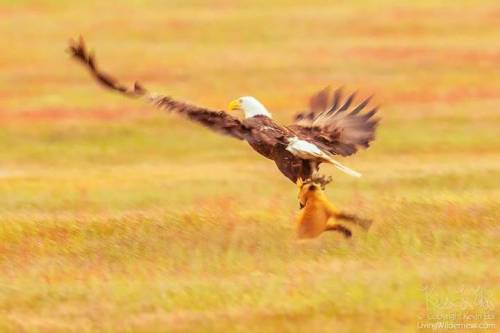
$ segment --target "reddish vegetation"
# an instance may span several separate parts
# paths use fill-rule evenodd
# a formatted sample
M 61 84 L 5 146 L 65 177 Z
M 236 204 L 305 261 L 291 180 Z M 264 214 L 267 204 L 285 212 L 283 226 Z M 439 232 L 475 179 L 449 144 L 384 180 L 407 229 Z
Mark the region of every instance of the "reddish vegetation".
M 399 103 L 403 104 L 408 103 L 426 103 L 439 102 L 451 104 L 463 102 L 468 100 L 483 99 L 496 99 L 500 98 L 500 92 L 492 88 L 468 87 L 459 87 L 447 90 L 448 91 L 439 91 L 431 87 L 416 90 L 406 91 L 397 91 L 384 95 L 385 101 L 389 103 Z
M 138 109 L 119 108 L 78 109 L 74 108 L 60 108 L 54 108 L 34 109 L 15 112 L 7 112 L 0 110 L 0 124 L 11 122 L 59 122 L 77 120 L 92 120 L 103 121 L 132 120 L 151 117 L 156 113 Z M 437 102 L 450 104 L 479 99 L 500 99 L 500 91 L 492 88 L 482 87 L 457 87 L 446 90 L 440 90 L 430 86 L 428 87 L 410 90 L 394 90 L 386 91 L 381 87 L 376 87 L 372 89 L 380 94 L 379 100 L 381 99 L 386 103 L 392 104 L 396 103 L 400 104 L 415 103 L 433 103 Z
M 381 47 L 377 48 L 353 48 L 348 50 L 346 55 L 349 57 L 357 57 L 363 59 L 372 59 L 384 61 L 394 61 L 409 60 L 421 63 L 437 63 L 477 65 L 482 65 L 487 64 L 496 66 L 500 61 L 500 50 L 491 51 L 479 50 L 463 50 L 443 49 L 404 47 Z
M 4 112 L 0 111 L 0 123 L 13 122 L 50 122 L 74 120 L 95 120 L 108 121 L 143 118 L 146 118 L 152 115 L 153 113 L 142 112 L 141 110 L 128 109 L 107 109 L 103 108 L 95 109 L 55 108 L 45 108 L 43 109 L 38 109 L 28 110 L 12 113 Z

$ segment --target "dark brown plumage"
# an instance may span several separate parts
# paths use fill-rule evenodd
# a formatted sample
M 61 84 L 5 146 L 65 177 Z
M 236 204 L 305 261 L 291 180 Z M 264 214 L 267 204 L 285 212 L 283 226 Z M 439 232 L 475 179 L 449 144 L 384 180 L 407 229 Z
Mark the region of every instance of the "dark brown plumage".
M 246 140 L 256 151 L 267 158 L 274 160 L 280 171 L 288 178 L 294 182 L 299 178 L 310 179 L 318 170 L 319 164 L 329 160 L 328 156 L 305 159 L 292 154 L 287 148 L 290 139 L 295 137 L 313 144 L 319 148 L 326 154 L 347 156 L 353 154 L 361 148 L 367 148 L 373 139 L 378 120 L 371 117 L 376 113 L 377 107 L 366 113 L 361 113 L 369 103 L 370 98 L 363 101 L 355 107 L 351 108 L 356 94 L 350 95 L 344 102 L 340 88 L 332 95 L 329 88 L 325 88 L 310 99 L 309 110 L 297 115 L 293 124 L 289 126 L 281 126 L 267 116 L 259 115 L 241 120 L 222 111 L 216 111 L 175 100 L 168 96 L 152 93 L 136 82 L 132 88 L 127 87 L 98 69 L 94 55 L 86 50 L 84 41 L 81 37 L 79 40 L 70 42 L 69 50 L 74 59 L 83 64 L 100 84 L 107 88 L 127 96 L 137 98 L 144 98 L 159 109 L 175 112 L 203 125 L 219 133 L 242 140 Z
M 355 98 L 356 93 L 351 94 L 345 101 L 342 101 L 342 88 L 336 89 L 330 102 L 329 86 L 311 98 L 309 111 L 301 113 L 295 116 L 295 123 L 289 127 L 298 133 L 307 137 L 319 147 L 323 150 L 327 151 L 334 155 L 348 156 L 354 154 L 359 148 L 368 148 L 371 141 L 375 140 L 375 131 L 380 119 L 371 119 L 376 114 L 378 107 L 373 108 L 368 112 L 363 114 L 359 114 L 369 103 L 372 97 L 368 97 L 352 109 L 351 106 Z

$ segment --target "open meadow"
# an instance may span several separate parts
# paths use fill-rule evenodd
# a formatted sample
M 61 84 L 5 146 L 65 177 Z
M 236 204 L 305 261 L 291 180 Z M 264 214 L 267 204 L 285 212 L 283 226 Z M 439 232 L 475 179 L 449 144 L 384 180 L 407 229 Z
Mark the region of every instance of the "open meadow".
M 496 1 L 228 1 L 106 1 L 0 0 L 0 332 L 430 332 L 429 324 L 440 322 L 486 324 L 488 333 L 499 327 L 500 269 L 500 4 Z M 322 171 L 335 177 L 325 193 L 341 209 L 375 220 L 369 233 L 356 229 L 351 240 L 330 232 L 313 241 L 296 243 L 293 219 L 298 210 L 297 187 L 279 173 L 273 162 L 263 159 L 245 143 L 219 135 L 186 120 L 101 89 L 65 51 L 69 38 L 81 34 L 96 52 L 100 65 L 129 84 L 137 79 L 147 87 L 196 104 L 224 110 L 236 96 L 251 95 L 261 100 L 281 123 L 288 124 L 295 112 L 305 109 L 309 95 L 329 84 L 359 91 L 360 96 L 375 95 L 382 119 L 373 147 L 341 161 L 364 175 L 356 180 L 325 164 Z M 452 332 L 484 330 L 463 327 Z

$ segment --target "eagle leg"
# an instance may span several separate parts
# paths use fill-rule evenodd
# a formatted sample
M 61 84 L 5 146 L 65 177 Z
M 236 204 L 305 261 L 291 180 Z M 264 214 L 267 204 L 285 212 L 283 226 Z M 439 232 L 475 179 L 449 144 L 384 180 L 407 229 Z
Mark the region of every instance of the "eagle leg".
M 327 184 L 329 184 L 332 180 L 332 176 L 320 175 L 319 172 L 319 162 L 311 160 L 303 162 L 302 173 L 301 177 L 304 181 L 304 183 L 314 183 L 320 186 L 322 190 L 325 190 Z

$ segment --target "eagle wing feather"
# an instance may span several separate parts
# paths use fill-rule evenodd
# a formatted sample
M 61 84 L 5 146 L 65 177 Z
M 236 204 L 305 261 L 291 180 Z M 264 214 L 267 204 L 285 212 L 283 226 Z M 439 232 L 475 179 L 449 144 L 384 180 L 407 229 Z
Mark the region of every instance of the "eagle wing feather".
M 379 120 L 378 118 L 373 118 L 379 107 L 372 107 L 368 112 L 364 113 L 372 97 L 368 97 L 355 106 L 352 106 L 357 93 L 353 93 L 343 101 L 342 94 L 342 88 L 335 90 L 332 97 L 328 96 L 324 97 L 325 91 L 329 91 L 328 86 L 312 97 L 311 100 L 329 101 L 329 105 L 321 104 L 320 108 L 312 108 L 313 103 L 310 103 L 310 110 L 306 112 L 300 113 L 295 117 L 293 124 L 287 127 L 295 132 L 303 139 L 315 144 L 321 149 L 335 155 L 349 156 L 355 153 L 360 149 L 368 148 L 371 141 L 375 140 L 375 133 Z M 317 102 L 313 105 L 318 105 L 321 103 Z
M 140 98 L 144 98 L 151 104 L 162 110 L 171 111 L 175 112 L 203 125 L 219 133 L 233 137 L 242 140 L 252 133 L 253 129 L 249 126 L 243 123 L 237 118 L 230 115 L 223 111 L 210 110 L 210 109 L 189 104 L 184 102 L 178 101 L 168 96 L 149 92 L 143 86 L 136 82 L 132 88 L 127 87 L 119 82 L 111 76 L 101 71 L 97 66 L 94 54 L 87 50 L 84 40 L 81 37 L 77 40 L 70 40 L 69 51 L 73 58 L 83 64 L 98 83 L 107 88 L 129 97 Z

